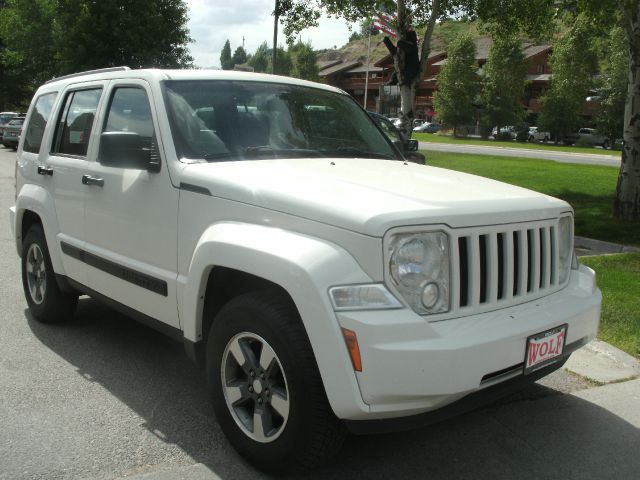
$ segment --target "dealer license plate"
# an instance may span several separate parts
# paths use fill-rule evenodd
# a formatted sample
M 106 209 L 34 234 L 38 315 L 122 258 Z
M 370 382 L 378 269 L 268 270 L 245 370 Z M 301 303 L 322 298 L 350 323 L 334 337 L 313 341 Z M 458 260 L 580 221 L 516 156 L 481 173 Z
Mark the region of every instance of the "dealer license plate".
M 536 334 L 528 337 L 526 347 L 524 375 L 528 374 L 545 366 L 559 360 L 562 356 L 566 338 L 567 326 L 566 324 L 547 331 Z

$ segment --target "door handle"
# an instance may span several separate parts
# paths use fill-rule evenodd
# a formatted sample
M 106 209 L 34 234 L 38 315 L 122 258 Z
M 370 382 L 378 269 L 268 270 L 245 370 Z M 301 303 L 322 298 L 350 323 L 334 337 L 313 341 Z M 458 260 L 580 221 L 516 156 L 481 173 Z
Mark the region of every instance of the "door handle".
M 40 175 L 42 175 L 47 176 L 45 175 L 52 176 L 53 174 L 53 168 L 49 167 L 38 166 L 37 169 L 37 173 Z
M 94 185 L 102 187 L 104 184 L 104 180 L 101 178 L 93 177 L 89 175 L 83 175 L 82 178 L 82 183 L 85 185 Z

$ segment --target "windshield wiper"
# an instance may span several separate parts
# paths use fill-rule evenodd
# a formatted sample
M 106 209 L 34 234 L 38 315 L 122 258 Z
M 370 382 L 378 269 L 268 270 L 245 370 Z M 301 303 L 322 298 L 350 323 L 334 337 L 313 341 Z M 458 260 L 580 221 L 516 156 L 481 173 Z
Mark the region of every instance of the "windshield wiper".
M 231 157 L 231 153 L 229 152 L 222 152 L 218 153 L 211 153 L 203 154 L 202 157 L 203 158 L 208 161 L 214 161 L 223 160 L 227 159 Z
M 305 157 L 315 157 L 324 156 L 322 153 L 315 149 L 295 148 L 291 148 L 287 149 L 283 148 L 276 148 L 266 145 L 262 146 L 248 146 L 244 151 L 245 154 L 253 154 L 257 156 L 268 155 L 269 157 L 276 158 L 283 156 L 288 158 Z
M 364 150 L 353 147 L 339 147 L 333 150 L 323 150 L 323 153 L 328 156 L 347 157 L 371 158 L 390 159 L 395 160 L 396 158 L 394 156 L 371 151 Z

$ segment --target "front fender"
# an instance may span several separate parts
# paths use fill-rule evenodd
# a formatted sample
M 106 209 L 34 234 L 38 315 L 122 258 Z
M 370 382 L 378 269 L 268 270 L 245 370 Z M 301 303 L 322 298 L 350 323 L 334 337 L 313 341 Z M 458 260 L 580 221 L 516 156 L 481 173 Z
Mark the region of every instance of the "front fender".
M 311 344 L 331 406 L 339 417 L 369 410 L 362 399 L 342 335 L 328 296 L 328 288 L 338 284 L 368 283 L 372 281 L 347 251 L 336 245 L 313 237 L 276 228 L 258 225 L 228 222 L 215 224 L 207 228 L 198 241 L 186 276 L 180 276 L 179 283 L 182 293 L 179 307 L 185 338 L 194 342 L 202 340 L 202 315 L 206 283 L 211 269 L 220 266 L 243 271 L 270 281 L 284 288 L 292 298 L 299 312 Z
M 22 256 L 22 223 L 24 215 L 26 211 L 31 211 L 38 215 L 42 223 L 53 268 L 56 273 L 64 274 L 64 270 L 57 241 L 57 236 L 59 229 L 54 200 L 48 191 L 39 185 L 31 184 L 25 184 L 21 189 L 17 198 L 15 209 L 15 223 L 14 227 L 16 247 L 18 255 Z

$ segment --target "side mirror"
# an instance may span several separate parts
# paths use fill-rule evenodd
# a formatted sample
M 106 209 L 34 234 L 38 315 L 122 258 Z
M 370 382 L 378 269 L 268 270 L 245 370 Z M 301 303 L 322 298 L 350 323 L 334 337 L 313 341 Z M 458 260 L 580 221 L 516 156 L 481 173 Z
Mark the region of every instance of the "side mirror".
M 418 140 L 412 139 L 410 139 L 409 141 L 408 139 L 407 150 L 410 151 L 414 152 L 418 150 L 419 145 Z
M 102 165 L 124 168 L 129 168 L 152 171 L 156 173 L 159 169 L 159 163 L 152 161 L 152 154 L 151 149 L 143 146 L 141 136 L 133 132 L 123 132 L 115 131 L 101 133 L 98 160 Z

